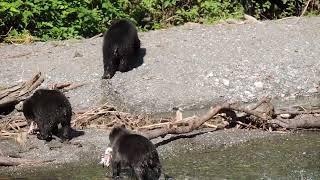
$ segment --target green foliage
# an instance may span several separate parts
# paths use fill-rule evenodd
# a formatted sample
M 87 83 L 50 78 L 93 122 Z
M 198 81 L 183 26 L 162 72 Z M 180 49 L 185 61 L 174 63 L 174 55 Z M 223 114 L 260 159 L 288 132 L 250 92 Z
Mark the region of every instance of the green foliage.
M 213 23 L 222 19 L 234 18 L 238 19 L 243 17 L 244 11 L 261 19 L 269 19 L 295 15 L 301 13 L 303 7 L 307 0 L 214 0 L 116 0 L 35 0 L 0 0 L 0 43 L 6 37 L 20 37 L 26 34 L 38 37 L 43 40 L 54 39 L 64 39 L 76 37 L 91 37 L 106 30 L 112 20 L 124 18 L 129 19 L 137 25 L 140 30 L 146 30 L 162 28 L 172 25 L 178 25 L 186 22 Z M 310 9 L 308 15 L 319 14 L 319 9 Z M 312 0 L 316 7 L 320 7 L 319 3 L 316 5 L 316 0 Z
M 48 0 L 44 1 L 40 0 L 0 0 L 0 34 L 7 34 L 9 30 L 14 30 L 20 33 L 27 29 L 33 36 L 41 37 L 44 41 L 51 38 L 58 39 L 63 39 L 80 36 L 89 37 L 105 30 L 106 26 L 102 13 L 102 8 L 98 7 L 94 0 L 77 1 L 73 0 L 66 1 L 62 0 Z
M 273 19 L 282 18 L 290 16 L 300 16 L 308 0 L 240 0 L 241 3 L 245 9 L 245 11 L 249 14 L 254 16 L 259 19 Z M 311 0 L 308 7 L 308 12 L 312 12 L 312 14 L 316 15 L 320 15 L 320 4 L 319 0 Z

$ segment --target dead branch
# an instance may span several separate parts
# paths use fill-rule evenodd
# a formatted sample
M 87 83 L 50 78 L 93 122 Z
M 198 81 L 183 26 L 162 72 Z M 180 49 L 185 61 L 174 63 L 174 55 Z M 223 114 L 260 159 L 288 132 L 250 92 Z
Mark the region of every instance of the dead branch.
M 90 38 L 91 40 L 94 39 L 99 38 L 97 37 L 102 37 L 103 35 L 103 33 L 100 33 Z
M 75 119 L 72 120 L 72 126 L 76 128 L 82 128 L 86 127 L 91 128 L 97 128 L 110 129 L 118 124 L 124 124 L 129 128 L 134 130 L 150 139 L 152 139 L 160 136 L 162 137 L 168 134 L 179 134 L 188 133 L 194 130 L 205 127 L 213 128 L 214 130 L 226 128 L 233 122 L 234 126 L 241 128 L 255 129 L 260 128 L 266 130 L 278 130 L 282 128 L 305 128 L 312 127 L 319 128 L 320 124 L 319 119 L 320 110 L 289 112 L 282 112 L 276 115 L 270 98 L 264 97 L 251 108 L 242 107 L 240 104 L 234 103 L 226 103 L 213 107 L 206 113 L 200 117 L 194 116 L 183 118 L 182 113 L 177 111 L 176 116 L 172 118 L 157 120 L 152 121 L 145 116 L 133 115 L 129 113 L 118 111 L 113 106 L 106 104 L 96 108 L 91 109 L 87 111 L 80 111 L 76 113 Z M 14 134 L 20 133 L 27 124 L 24 118 L 21 115 L 3 119 L 0 123 L 0 136 L 10 137 Z M 295 122 L 288 119 L 281 119 L 278 115 L 282 115 L 285 113 L 299 115 L 307 114 L 309 115 L 314 114 L 317 119 L 304 121 L 303 117 Z M 246 116 L 237 117 L 236 112 L 244 112 Z M 10 91 L 14 92 L 18 89 L 11 86 Z M 233 112 L 234 115 L 228 116 L 226 112 Z M 273 128 L 276 126 L 281 128 Z M 67 87 L 63 85 L 64 88 Z
M 84 85 L 88 83 L 73 84 L 71 83 L 55 83 L 57 84 L 49 85 L 48 87 L 49 89 L 62 90 L 67 91 L 75 89 Z
M 177 118 L 179 122 L 177 123 L 176 121 L 170 122 L 159 123 L 155 125 L 152 125 L 141 127 L 141 129 L 151 129 L 148 131 L 141 132 L 141 134 L 150 139 L 152 139 L 160 136 L 163 137 L 168 134 L 175 134 L 188 133 L 196 129 L 197 129 L 220 112 L 223 110 L 243 112 L 249 115 L 252 115 L 258 118 L 259 124 L 263 124 L 263 127 L 269 127 L 265 124 L 274 117 L 274 108 L 269 99 L 265 97 L 257 103 L 254 107 L 250 109 L 242 107 L 237 104 L 226 103 L 222 105 L 218 105 L 211 109 L 205 114 L 199 117 L 181 119 Z M 239 124 L 248 128 L 259 128 L 255 125 L 251 125 L 253 121 L 248 124 L 246 124 L 240 121 L 235 121 Z M 260 112 L 256 109 L 265 104 L 265 112 Z M 308 123 L 302 123 L 296 127 L 306 126 Z M 311 124 L 318 126 L 317 124 L 314 124 L 314 120 Z M 273 123 L 278 123 L 276 122 L 269 121 Z M 177 115 L 178 118 L 181 115 Z
M 84 113 L 82 113 L 77 117 L 73 120 L 71 122 L 72 126 L 75 127 L 80 127 L 84 125 L 86 123 L 88 123 L 93 120 L 103 115 L 104 114 L 109 113 L 115 110 L 115 108 L 114 107 L 107 104 L 105 104 L 100 107 L 99 108 L 90 110 Z
M 265 96 L 261 99 L 261 100 L 256 103 L 254 107 L 253 105 L 252 109 L 251 107 L 250 110 L 255 110 L 256 109 L 264 103 L 270 103 L 271 99 Z
M 312 0 L 308 0 L 302 12 L 298 18 L 297 17 L 296 25 L 298 23 L 301 18 L 305 13 L 308 8 L 309 5 L 311 1 Z
M 24 164 L 38 164 L 42 163 L 51 162 L 55 160 L 32 160 L 20 158 L 16 158 L 0 156 L 0 166 L 16 166 Z
M 79 87 L 81 87 L 87 84 L 88 83 L 82 83 L 78 84 L 72 84 L 69 86 L 63 89 L 67 91 L 75 89 Z
M 160 136 L 164 136 L 167 134 L 178 134 L 187 133 L 198 128 L 204 123 L 223 109 L 227 108 L 231 105 L 229 104 L 225 104 L 221 106 L 219 105 L 214 108 L 210 109 L 207 113 L 202 116 L 195 119 L 191 121 L 189 121 L 187 126 L 178 127 L 170 126 L 170 124 L 158 129 L 151 130 L 147 132 L 143 132 L 142 134 L 149 139 L 153 139 Z
M 31 78 L 29 81 L 10 87 L 1 91 L 0 92 L 0 112 L 5 110 L 17 104 L 21 101 L 25 99 L 29 94 L 39 86 L 40 86 L 44 79 L 41 75 L 41 72 L 39 72 Z
M 306 110 L 304 111 L 289 111 L 279 112 L 275 113 L 275 115 L 288 114 L 295 116 L 297 115 L 308 114 L 320 114 L 320 110 L 312 110 L 310 111 Z
M 312 0 L 308 0 L 300 16 L 301 17 L 304 15 L 311 1 Z
M 309 114 L 307 115 L 302 115 L 293 119 L 285 119 L 279 118 L 273 119 L 268 121 L 268 123 L 277 125 L 281 127 L 289 129 L 306 128 L 320 128 L 320 117 L 318 116 L 314 116 Z
M 47 88 L 52 89 L 58 90 L 56 89 L 62 89 L 71 85 L 71 83 L 56 83 L 52 85 L 47 86 L 49 87 Z
M 72 126 L 77 128 L 90 127 L 107 127 L 111 128 L 116 124 L 124 124 L 128 127 L 132 129 L 133 129 L 146 124 L 145 118 L 141 116 L 133 115 L 129 113 L 121 112 L 116 110 L 114 107 L 107 104 L 105 104 L 100 107 L 96 108 L 95 108 L 83 113 L 83 112 L 78 113 L 75 119 L 71 122 Z

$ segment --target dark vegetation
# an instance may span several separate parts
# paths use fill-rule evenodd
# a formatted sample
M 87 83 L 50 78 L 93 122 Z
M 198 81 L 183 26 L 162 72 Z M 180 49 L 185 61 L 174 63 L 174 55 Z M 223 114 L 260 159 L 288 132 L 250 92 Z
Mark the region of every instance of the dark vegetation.
M 66 1 L 62 0 L 49 0 L 45 1 L 37 0 L 0 0 L 0 42 L 15 42 L 16 39 L 24 39 L 32 37 L 44 41 L 50 39 L 64 39 L 82 37 L 88 38 L 103 32 L 109 27 L 112 20 L 122 18 L 130 19 L 142 31 L 161 28 L 169 26 L 182 24 L 186 22 L 209 23 L 213 23 L 225 19 L 233 18 L 238 19 L 242 18 L 244 13 L 251 15 L 259 19 L 274 19 L 292 16 L 300 16 L 305 6 L 308 5 L 305 15 L 320 15 L 320 2 L 316 0 L 227 0 L 223 1 L 219 0 L 121 0 L 116 1 L 106 0 L 86 0 L 82 1 L 70 0 Z

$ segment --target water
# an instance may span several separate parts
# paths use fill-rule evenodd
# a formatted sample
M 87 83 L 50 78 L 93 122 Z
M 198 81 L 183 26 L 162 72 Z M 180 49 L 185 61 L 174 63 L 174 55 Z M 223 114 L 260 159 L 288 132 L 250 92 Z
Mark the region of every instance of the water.
M 210 179 L 304 179 L 320 179 L 320 133 L 297 133 L 297 134 L 285 136 L 275 136 L 264 139 L 260 139 L 239 145 L 235 145 L 230 147 L 222 147 L 211 149 L 207 149 L 201 152 L 192 152 L 174 157 L 168 158 L 162 161 L 165 173 L 177 179 L 199 179 L 203 180 Z M 26 179 L 107 179 L 104 175 L 107 170 L 98 165 L 95 162 L 84 166 L 74 165 L 66 165 L 62 168 L 47 170 L 44 169 L 31 172 L 23 173 L 23 177 L 29 177 Z
M 165 162 L 165 167 L 166 171 L 174 174 L 177 179 L 320 179 L 320 134 L 299 134 L 291 136 L 279 137 L 274 137 L 271 139 L 260 140 L 251 142 L 238 146 L 223 148 L 212 150 L 208 149 L 207 152 L 197 153 L 191 153 L 187 155 L 171 159 Z

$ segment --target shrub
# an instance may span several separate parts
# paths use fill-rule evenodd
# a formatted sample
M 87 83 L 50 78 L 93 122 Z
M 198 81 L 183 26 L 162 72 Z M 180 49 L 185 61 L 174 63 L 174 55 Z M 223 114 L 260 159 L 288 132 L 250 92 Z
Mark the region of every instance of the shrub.
M 260 19 L 269 19 L 278 18 L 300 14 L 303 6 L 307 0 L 240 0 L 236 1 L 230 0 L 136 0 L 56 0 L 0 0 L 0 43 L 6 37 L 15 37 L 27 34 L 38 37 L 42 40 L 55 39 L 65 39 L 75 37 L 90 37 L 105 31 L 113 19 L 126 18 L 134 22 L 140 30 L 146 30 L 162 28 L 172 25 L 178 25 L 187 22 L 212 23 L 222 19 L 233 18 L 242 18 L 244 11 Z M 320 5 L 316 0 L 311 0 L 315 8 L 311 9 L 314 14 L 318 14 Z
M 239 2 L 241 3 L 244 8 L 246 13 L 256 17 L 256 18 L 261 19 L 276 19 L 291 16 L 300 16 L 308 0 L 240 0 Z M 311 0 L 308 7 L 308 12 L 309 12 L 315 15 L 319 15 L 320 13 L 320 4 L 318 0 Z

